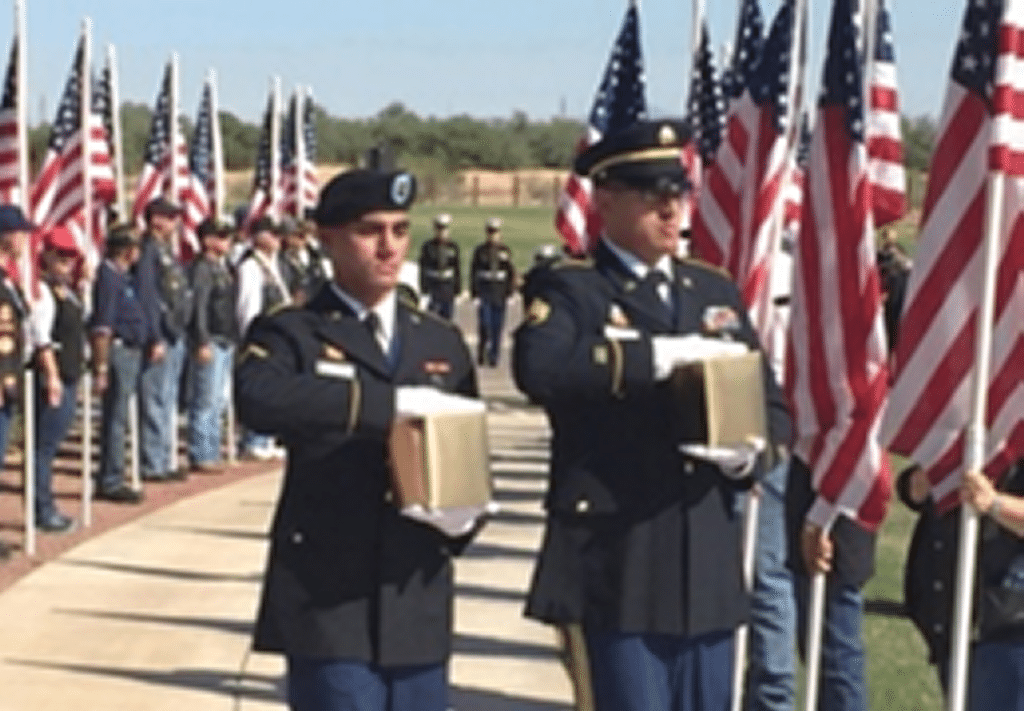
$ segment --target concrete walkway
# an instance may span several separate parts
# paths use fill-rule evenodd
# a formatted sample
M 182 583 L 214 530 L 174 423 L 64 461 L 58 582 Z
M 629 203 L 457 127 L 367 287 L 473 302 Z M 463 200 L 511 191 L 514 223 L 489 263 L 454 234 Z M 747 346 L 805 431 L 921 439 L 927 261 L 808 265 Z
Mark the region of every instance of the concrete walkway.
M 277 656 L 250 654 L 249 639 L 265 554 L 265 536 L 280 481 L 279 472 L 253 477 L 174 504 L 86 542 L 21 579 L 0 596 L 0 711 L 119 711 L 266 711 L 285 708 L 281 700 L 282 662 Z M 457 632 L 451 670 L 453 708 L 459 711 L 566 711 L 571 692 L 549 629 L 524 619 L 520 613 L 543 523 L 540 502 L 545 480 L 548 432 L 542 414 L 525 406 L 502 369 L 481 372 L 482 388 L 491 402 L 490 431 L 497 498 L 504 509 L 458 563 Z

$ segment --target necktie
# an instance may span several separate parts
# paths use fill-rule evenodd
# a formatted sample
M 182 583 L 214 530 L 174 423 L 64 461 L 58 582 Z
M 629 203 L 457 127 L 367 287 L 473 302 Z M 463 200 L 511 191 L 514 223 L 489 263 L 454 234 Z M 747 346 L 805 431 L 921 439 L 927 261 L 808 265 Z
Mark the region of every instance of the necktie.
M 382 335 L 381 322 L 377 313 L 373 311 L 369 311 L 362 320 L 363 325 L 380 348 L 382 352 L 386 355 L 386 349 L 382 341 Z
M 674 311 L 674 307 L 669 277 L 664 272 L 652 268 L 644 278 L 643 282 L 653 295 L 658 303 L 662 308 L 664 314 L 669 320 L 673 319 Z

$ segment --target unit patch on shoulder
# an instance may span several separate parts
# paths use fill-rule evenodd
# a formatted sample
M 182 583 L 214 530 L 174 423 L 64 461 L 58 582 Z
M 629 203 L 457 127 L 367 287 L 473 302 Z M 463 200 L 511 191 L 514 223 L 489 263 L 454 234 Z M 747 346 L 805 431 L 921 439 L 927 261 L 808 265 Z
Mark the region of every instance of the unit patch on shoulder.
M 551 310 L 550 306 L 544 300 L 535 297 L 531 302 L 527 312 L 526 323 L 530 325 L 539 325 L 546 321 L 550 314 Z

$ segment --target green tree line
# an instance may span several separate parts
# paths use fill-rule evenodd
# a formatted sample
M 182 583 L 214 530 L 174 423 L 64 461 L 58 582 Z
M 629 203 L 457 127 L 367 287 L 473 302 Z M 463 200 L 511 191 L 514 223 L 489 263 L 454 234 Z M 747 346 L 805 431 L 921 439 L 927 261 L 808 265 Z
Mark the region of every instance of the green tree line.
M 536 167 L 567 168 L 586 127 L 581 121 L 564 118 L 532 120 L 523 112 L 516 112 L 507 118 L 485 119 L 462 114 L 443 118 L 419 116 L 401 103 L 395 102 L 385 107 L 375 116 L 363 119 L 343 118 L 330 115 L 320 106 L 315 107 L 318 162 L 329 164 L 357 162 L 372 147 L 387 145 L 402 164 L 449 174 L 464 167 L 506 170 Z M 228 169 L 248 169 L 254 165 L 261 125 L 244 121 L 231 112 L 221 110 L 220 115 L 225 162 Z M 141 170 L 152 117 L 150 106 L 126 102 L 121 109 L 124 167 L 129 174 Z M 920 172 L 927 171 L 938 129 L 930 117 L 904 118 L 902 124 L 908 169 Z M 37 169 L 45 154 L 51 126 L 42 124 L 30 132 L 32 164 Z M 183 120 L 187 135 L 191 133 L 191 120 Z

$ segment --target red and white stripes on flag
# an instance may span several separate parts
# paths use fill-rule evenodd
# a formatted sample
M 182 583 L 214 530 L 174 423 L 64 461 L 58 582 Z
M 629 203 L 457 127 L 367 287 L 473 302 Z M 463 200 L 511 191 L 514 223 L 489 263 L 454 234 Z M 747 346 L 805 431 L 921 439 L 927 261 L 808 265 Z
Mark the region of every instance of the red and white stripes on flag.
M 87 237 L 96 221 L 96 214 L 103 212 L 114 198 L 114 184 L 109 141 L 102 114 L 104 95 L 93 80 L 86 52 L 86 39 L 84 35 L 75 55 L 52 129 L 46 155 L 30 191 L 31 219 L 45 231 L 61 224 L 71 230 L 88 264 L 96 264 L 100 251 L 95 240 Z M 90 107 L 83 118 L 81 109 L 86 82 L 90 82 Z M 85 215 L 87 201 L 91 204 L 92 214 Z M 39 249 L 35 239 L 33 249 Z
M 636 0 L 630 0 L 623 24 L 614 44 L 589 117 L 587 135 L 578 147 L 580 151 L 608 134 L 624 129 L 646 116 L 645 87 L 639 38 L 639 13 Z M 560 197 L 555 217 L 556 230 L 562 235 L 566 252 L 579 255 L 589 252 L 596 243 L 601 231 L 600 221 L 592 205 L 592 185 L 590 179 L 573 173 L 569 175 Z
M 801 230 L 795 258 L 787 379 L 795 425 L 794 453 L 809 465 L 816 497 L 806 520 L 827 529 L 839 514 L 852 518 L 868 529 L 875 529 L 885 517 L 892 487 L 888 461 L 877 436 L 886 398 L 888 375 L 881 294 L 874 247 L 874 231 L 870 211 L 871 194 L 867 171 L 868 156 L 864 138 L 863 88 L 850 0 L 835 0 L 824 74 L 824 89 L 810 146 Z
M 246 219 L 243 227 L 246 231 L 252 223 L 266 215 L 278 220 L 281 213 L 280 185 L 276 184 L 274 165 L 278 158 L 275 144 L 277 139 L 275 125 L 278 120 L 277 89 L 272 89 L 268 98 L 258 146 L 252 191 Z
M 2 100 L 0 100 L 0 204 L 20 204 L 19 173 L 20 154 L 18 128 L 18 66 L 18 41 L 16 37 L 12 43 L 11 53 L 4 81 Z
M 883 0 L 878 0 L 875 48 L 875 59 L 872 64 L 870 102 L 868 121 L 869 174 L 872 185 L 872 200 L 875 225 L 880 227 L 900 219 L 907 212 L 906 179 L 899 107 L 894 46 L 891 29 L 890 15 Z
M 318 198 L 319 183 L 315 165 L 316 144 L 314 108 L 308 94 L 303 89 L 297 89 L 291 100 L 281 140 L 282 154 L 281 176 L 282 190 L 282 211 L 299 219 L 304 218 L 307 209 L 315 206 Z
M 891 450 L 907 457 L 925 469 L 941 512 L 956 507 L 965 458 L 966 429 L 970 421 L 972 373 L 976 362 L 975 341 L 983 284 L 983 252 L 990 171 L 1005 173 L 990 370 L 986 419 L 985 472 L 995 478 L 1024 453 L 1024 286 L 1020 281 L 1024 266 L 1024 118 L 1019 107 L 1024 105 L 1024 0 L 982 3 L 969 2 L 955 56 L 931 168 L 920 236 L 901 321 L 896 351 L 896 375 L 883 432 Z
M 161 195 L 178 204 L 182 204 L 182 194 L 189 180 L 189 172 L 187 150 L 180 131 L 179 122 L 172 115 L 174 100 L 174 61 L 167 64 L 151 122 L 150 134 L 147 143 L 144 163 L 132 208 L 132 219 L 138 226 L 144 226 L 145 205 Z
M 182 227 L 184 234 L 182 257 L 186 260 L 199 252 L 200 248 L 196 230 L 200 223 L 214 214 L 215 174 L 219 167 L 215 165 L 214 152 L 214 134 L 216 130 L 214 123 L 217 119 L 213 106 L 212 86 L 208 81 L 203 89 L 192 138 L 188 161 L 189 167 L 188 176 L 182 192 Z
M 747 89 L 733 105 L 727 123 L 726 134 L 712 165 L 705 173 L 703 186 L 698 196 L 693 229 L 693 253 L 709 262 L 725 267 L 736 280 L 762 342 L 768 343 L 772 319 L 770 280 L 772 262 L 782 236 L 784 190 L 790 180 L 792 165 L 792 133 L 786 121 L 790 90 L 791 56 L 796 35 L 795 8 L 792 0 L 786 0 L 776 17 L 755 72 L 747 81 Z

